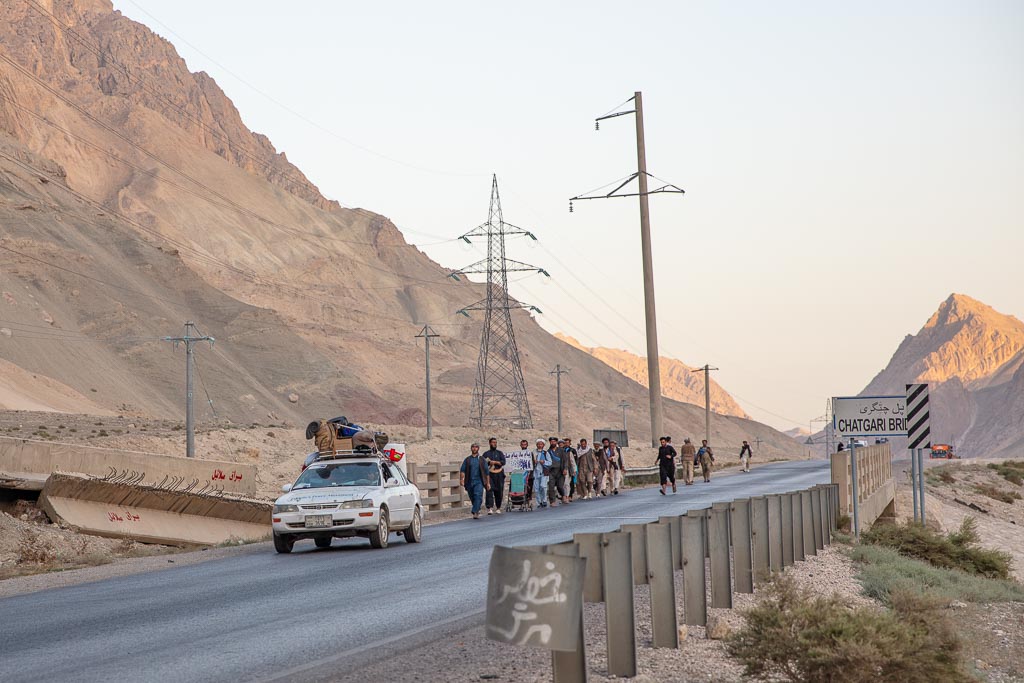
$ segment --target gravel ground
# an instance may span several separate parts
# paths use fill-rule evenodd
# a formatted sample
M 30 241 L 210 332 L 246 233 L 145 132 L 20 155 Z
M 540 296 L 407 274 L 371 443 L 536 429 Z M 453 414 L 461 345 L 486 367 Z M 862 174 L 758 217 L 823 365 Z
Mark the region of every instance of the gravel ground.
M 339 683 L 353 683 L 371 680 L 385 680 L 392 683 L 434 681 L 457 683 L 497 680 L 531 683 L 551 680 L 551 657 L 547 651 L 530 648 L 517 648 L 487 639 L 481 625 L 446 641 L 434 643 L 356 671 L 340 674 L 333 680 Z M 638 683 L 694 681 L 741 681 L 742 668 L 725 653 L 723 641 L 707 639 L 704 627 L 690 627 L 679 649 L 655 649 L 651 647 L 651 629 L 649 591 L 647 586 L 637 586 L 634 593 L 637 636 Z M 859 603 L 875 605 L 874 601 L 860 595 L 859 585 L 854 579 L 850 560 L 840 549 L 832 547 L 786 570 L 800 585 L 827 594 L 837 593 Z M 584 627 L 590 681 L 618 680 L 606 672 L 606 630 L 605 607 L 601 604 L 585 604 Z M 734 594 L 734 610 L 709 609 L 709 619 L 722 618 L 733 630 L 742 624 L 742 609 L 754 604 L 758 596 Z M 682 601 L 682 572 L 675 572 L 677 603 Z

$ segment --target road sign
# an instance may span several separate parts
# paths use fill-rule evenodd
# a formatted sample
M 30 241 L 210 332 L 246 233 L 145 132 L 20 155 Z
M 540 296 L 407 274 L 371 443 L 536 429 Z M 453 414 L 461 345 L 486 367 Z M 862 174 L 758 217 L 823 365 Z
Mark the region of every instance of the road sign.
M 865 397 L 833 397 L 833 425 L 835 433 L 841 438 L 852 437 L 902 437 L 907 435 L 907 400 L 905 396 L 869 396 Z
M 906 384 L 906 398 L 908 429 L 908 449 L 931 449 L 930 430 L 930 417 L 928 383 Z
M 583 584 L 586 560 L 582 558 L 556 555 L 499 546 L 495 546 L 492 553 L 489 574 L 486 617 L 486 630 L 488 638 L 516 645 L 539 647 L 557 651 L 575 651 L 579 646 L 583 599 Z

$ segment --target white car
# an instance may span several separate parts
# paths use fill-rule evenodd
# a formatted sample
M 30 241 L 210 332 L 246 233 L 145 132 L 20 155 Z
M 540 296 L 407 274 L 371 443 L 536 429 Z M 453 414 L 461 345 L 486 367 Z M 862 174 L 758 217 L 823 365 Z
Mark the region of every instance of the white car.
M 275 549 L 280 553 L 290 553 L 296 540 L 312 538 L 319 549 L 329 547 L 333 539 L 357 536 L 368 538 L 373 548 L 387 547 L 390 532 L 401 532 L 409 543 L 421 542 L 423 512 L 418 487 L 410 483 L 398 466 L 377 455 L 360 454 L 342 456 L 329 456 L 314 462 L 304 469 L 294 483 L 283 487 L 286 493 L 277 500 L 273 508 L 272 523 Z

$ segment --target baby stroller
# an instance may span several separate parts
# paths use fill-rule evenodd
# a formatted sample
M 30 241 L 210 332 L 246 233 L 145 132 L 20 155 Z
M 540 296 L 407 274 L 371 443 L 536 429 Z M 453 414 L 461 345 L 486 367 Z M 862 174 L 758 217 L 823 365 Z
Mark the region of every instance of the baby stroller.
M 533 505 L 532 491 L 533 485 L 533 476 L 532 472 L 520 472 L 511 472 L 510 477 L 509 490 L 506 503 L 506 511 L 510 511 L 514 509 L 520 510 L 533 511 Z

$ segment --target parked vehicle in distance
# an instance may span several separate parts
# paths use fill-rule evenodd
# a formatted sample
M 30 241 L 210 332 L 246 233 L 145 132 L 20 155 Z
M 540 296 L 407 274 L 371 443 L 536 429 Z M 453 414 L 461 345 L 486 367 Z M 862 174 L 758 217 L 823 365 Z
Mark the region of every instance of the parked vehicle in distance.
M 930 453 L 930 458 L 935 459 L 955 459 L 960 457 L 955 454 L 953 446 L 949 444 L 933 444 Z
M 391 533 L 402 533 L 408 543 L 421 543 L 423 514 L 419 488 L 409 481 L 398 465 L 379 453 L 336 453 L 322 455 L 304 469 L 293 484 L 282 487 L 285 492 L 274 504 L 272 519 L 274 547 L 278 553 L 290 553 L 296 541 L 312 538 L 318 548 L 328 548 L 334 538 L 365 537 L 376 548 L 386 548 Z

